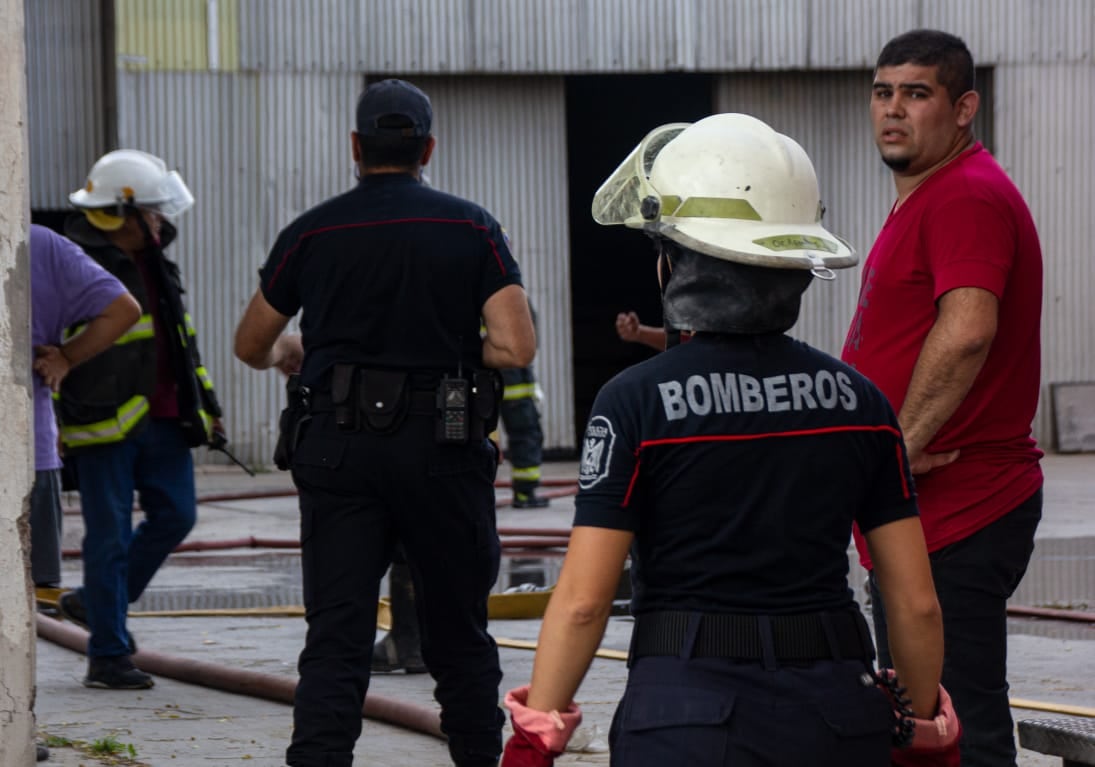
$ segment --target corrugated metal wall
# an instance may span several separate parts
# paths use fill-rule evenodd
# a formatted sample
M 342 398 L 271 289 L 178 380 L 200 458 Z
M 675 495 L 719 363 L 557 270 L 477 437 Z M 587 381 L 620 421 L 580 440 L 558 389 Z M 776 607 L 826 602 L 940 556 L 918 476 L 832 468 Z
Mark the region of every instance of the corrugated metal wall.
M 67 0 L 27 0 L 25 4 L 28 110 L 30 205 L 32 209 L 64 209 L 68 207 L 67 195 L 81 185 L 89 168 L 108 146 L 109 138 L 104 135 L 103 34 L 98 2 L 71 2 Z
M 1051 382 L 1095 381 L 1095 354 L 1093 348 L 1095 265 L 1095 156 L 1087 130 L 1095 121 L 1095 62 L 1084 65 L 1040 65 L 1000 67 L 996 73 L 996 109 L 997 157 L 1027 199 L 1040 234 L 1045 265 L 1042 331 L 1043 357 L 1043 397 L 1035 432 L 1046 447 L 1051 446 L 1051 409 L 1048 395 Z
M 271 453 L 282 396 L 279 377 L 247 370 L 231 354 L 233 329 L 257 283 L 255 272 L 279 229 L 302 211 L 353 183 L 348 137 L 355 100 L 362 81 L 361 75 L 280 73 L 239 74 L 133 71 L 119 73 L 120 144 L 157 153 L 179 168 L 196 196 L 196 207 L 180 219 L 180 239 L 172 249 L 183 270 L 190 292 L 189 303 L 199 328 L 203 352 L 224 401 L 230 437 L 244 460 L 266 461 Z M 568 448 L 573 446 L 573 382 L 570 357 L 570 316 L 565 164 L 563 90 L 557 78 L 529 82 L 503 78 L 469 81 L 416 78 L 434 99 L 440 145 L 429 170 L 436 186 L 481 202 L 507 226 L 539 316 L 541 345 L 536 368 L 548 397 L 544 404 L 545 445 Z
M 541 318 L 540 374 L 546 386 L 549 446 L 572 445 L 569 308 L 563 72 L 719 71 L 718 108 L 754 113 L 801 141 L 817 164 L 830 225 L 865 254 L 888 208 L 893 190 L 871 147 L 862 81 L 883 41 L 916 25 L 946 28 L 965 37 L 982 65 L 995 65 L 995 122 L 984 135 L 1031 204 L 1046 252 L 1044 381 L 1095 380 L 1095 357 L 1089 349 L 1091 261 L 1086 252 L 1095 226 L 1090 211 L 1094 160 L 1079 132 L 1095 118 L 1095 90 L 1091 44 L 1095 36 L 1095 4 L 1087 0 L 785 0 L 646 0 L 371 0 L 117 0 L 119 143 L 159 153 L 181 168 L 198 196 L 197 208 L 184 218 L 177 254 L 186 274 L 208 357 L 226 400 L 233 439 L 250 460 L 266 460 L 281 394 L 278 379 L 244 370 L 230 355 L 231 330 L 255 284 L 254 273 L 276 231 L 304 208 L 352 182 L 346 149 L 354 98 L 365 73 L 403 73 L 435 91 L 441 146 L 432 169 L 437 185 L 481 201 L 509 226 Z M 33 208 L 64 208 L 71 190 L 101 151 L 113 145 L 102 69 L 103 32 L 96 2 L 30 0 L 26 3 Z M 823 348 L 838 351 L 854 300 L 858 274 L 811 288 L 797 332 Z M 1045 406 L 1036 433 L 1049 439 Z
M 232 336 L 246 303 L 258 286 L 257 271 L 280 229 L 300 212 L 353 184 L 348 139 L 349 124 L 361 78 L 350 74 L 217 74 L 186 72 L 123 72 L 119 74 L 119 100 L 124 106 L 119 126 L 119 144 L 151 151 L 179 169 L 196 197 L 195 207 L 179 219 L 180 236 L 168 253 L 179 262 L 189 293 L 186 299 L 197 326 L 203 355 L 222 399 L 231 446 L 246 461 L 269 463 L 276 437 L 277 416 L 284 401 L 283 380 L 275 372 L 254 372 L 233 358 Z
M 494 214 L 507 230 L 538 320 L 539 347 L 534 368 L 546 396 L 542 408 L 545 445 L 553 449 L 574 447 L 574 400 L 571 343 L 571 319 L 564 93 L 562 78 L 439 78 L 417 77 L 413 80 L 429 94 L 436 110 L 434 130 L 439 145 L 426 172 L 436 187 L 478 202 Z
M 117 24 L 117 47 L 130 69 L 207 71 L 220 69 L 233 70 L 237 68 L 238 58 L 237 0 L 115 0 Z

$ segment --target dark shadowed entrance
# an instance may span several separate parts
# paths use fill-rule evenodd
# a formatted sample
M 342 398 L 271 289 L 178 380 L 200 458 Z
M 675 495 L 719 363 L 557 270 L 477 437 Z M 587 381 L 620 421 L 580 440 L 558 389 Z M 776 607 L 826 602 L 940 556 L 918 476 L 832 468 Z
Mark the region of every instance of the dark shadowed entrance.
M 692 122 L 712 113 L 713 87 L 711 76 L 690 74 L 620 76 L 575 76 L 567 78 L 566 91 L 572 305 L 576 435 L 580 439 L 598 388 L 619 371 L 655 353 L 643 346 L 619 341 L 613 324 L 618 311 L 635 310 L 645 324 L 661 325 L 661 309 L 652 246 L 640 233 L 621 227 L 603 227 L 593 221 L 590 210 L 593 193 L 651 128 L 676 121 Z

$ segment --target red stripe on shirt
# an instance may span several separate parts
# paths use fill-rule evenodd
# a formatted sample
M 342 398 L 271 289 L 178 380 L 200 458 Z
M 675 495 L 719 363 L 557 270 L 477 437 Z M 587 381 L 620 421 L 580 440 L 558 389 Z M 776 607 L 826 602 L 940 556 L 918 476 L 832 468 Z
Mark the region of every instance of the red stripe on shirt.
M 902 436 L 898 429 L 889 425 L 877 425 L 875 426 L 851 426 L 827 427 L 815 429 L 753 434 L 713 435 L 660 439 L 643 441 L 635 452 L 636 458 L 636 465 L 621 507 L 627 507 L 638 478 L 642 450 L 649 447 L 665 445 L 710 442 L 720 442 L 741 441 L 785 437 L 811 436 L 825 434 L 851 432 L 889 432 L 899 440 L 896 449 L 899 468 L 903 463 L 901 442 Z M 905 472 L 899 469 L 901 476 L 901 484 L 904 498 L 909 499 L 910 493 Z
M 641 460 L 640 454 L 642 448 L 641 447 L 635 451 L 636 462 L 635 467 L 624 498 L 621 504 L 622 509 L 628 506 L 630 498 L 639 475 Z
M 704 442 L 733 441 L 743 441 L 761 439 L 785 437 L 811 436 L 823 434 L 850 432 L 889 432 L 900 439 L 900 431 L 891 425 L 879 425 L 877 426 L 850 426 L 826 427 L 814 429 L 753 434 L 707 435 L 649 440 L 640 443 L 639 450 L 654 446 L 673 444 L 680 444 Z

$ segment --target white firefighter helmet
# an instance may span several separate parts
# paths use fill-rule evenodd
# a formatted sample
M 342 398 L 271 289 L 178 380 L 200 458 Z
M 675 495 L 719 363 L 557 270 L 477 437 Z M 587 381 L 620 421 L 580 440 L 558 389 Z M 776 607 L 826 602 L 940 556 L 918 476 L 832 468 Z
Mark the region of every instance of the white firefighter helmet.
M 832 278 L 830 269 L 854 266 L 858 260 L 851 246 L 821 226 L 822 207 L 816 173 L 802 146 L 756 118 L 742 114 L 716 114 L 693 124 L 673 123 L 652 130 L 595 194 L 592 209 L 594 219 L 601 224 L 622 224 L 668 238 L 689 249 L 724 260 L 770 268 L 807 269 L 819 277 Z
M 165 162 L 157 156 L 139 150 L 123 149 L 109 152 L 98 159 L 89 172 L 85 186 L 69 195 L 69 200 L 75 207 L 86 210 L 101 210 L 108 215 L 122 215 L 124 206 L 153 209 L 169 217 L 177 216 L 190 208 L 194 202 L 192 194 L 177 171 L 168 171 Z

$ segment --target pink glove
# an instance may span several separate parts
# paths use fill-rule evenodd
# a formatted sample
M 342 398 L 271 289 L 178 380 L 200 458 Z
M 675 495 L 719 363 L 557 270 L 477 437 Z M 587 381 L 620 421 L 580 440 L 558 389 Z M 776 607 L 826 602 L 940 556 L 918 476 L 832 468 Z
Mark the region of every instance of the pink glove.
M 895 700 L 895 715 L 911 726 L 911 740 L 904 746 L 896 746 L 890 750 L 892 767 L 960 767 L 959 743 L 961 735 L 961 726 L 950 697 L 946 690 L 940 685 L 936 716 L 931 719 L 920 719 L 903 715 L 899 709 L 904 708 L 904 700 Z M 892 682 L 891 687 L 882 687 L 893 698 L 896 684 L 893 669 L 881 669 L 880 674 Z
M 563 713 L 557 711 L 543 712 L 526 707 L 529 690 L 528 685 L 509 691 L 504 698 L 504 705 L 510 712 L 514 734 L 506 743 L 500 767 L 552 767 L 555 758 L 561 754 L 574 731 L 581 724 L 582 715 L 578 706 L 572 702 Z

